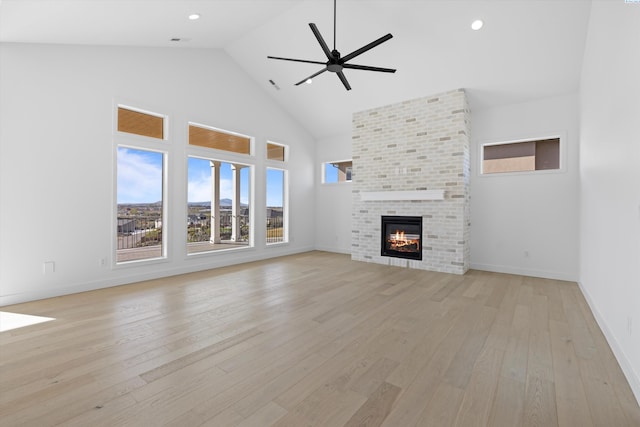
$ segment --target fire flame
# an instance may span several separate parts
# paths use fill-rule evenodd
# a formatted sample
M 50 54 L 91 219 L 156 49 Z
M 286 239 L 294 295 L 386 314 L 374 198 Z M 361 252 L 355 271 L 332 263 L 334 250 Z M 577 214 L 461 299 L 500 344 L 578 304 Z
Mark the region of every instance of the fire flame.
M 389 241 L 391 244 L 392 248 L 401 248 L 405 246 L 411 245 L 415 245 L 417 250 L 419 250 L 419 240 L 416 238 L 410 238 L 406 235 L 404 231 L 400 230 L 396 230 L 395 233 L 389 235 Z M 414 237 L 413 235 L 410 237 Z

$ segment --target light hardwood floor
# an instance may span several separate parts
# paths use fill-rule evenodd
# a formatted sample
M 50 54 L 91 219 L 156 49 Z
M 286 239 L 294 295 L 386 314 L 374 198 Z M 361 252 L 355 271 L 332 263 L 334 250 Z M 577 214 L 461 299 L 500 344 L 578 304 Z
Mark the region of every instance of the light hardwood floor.
M 640 409 L 586 303 L 575 283 L 473 271 L 461 276 L 353 262 L 346 255 L 314 252 L 6 307 L 1 310 L 53 317 L 58 320 L 0 333 L 0 425 L 5 426 L 261 426 L 487 426 L 640 426 Z

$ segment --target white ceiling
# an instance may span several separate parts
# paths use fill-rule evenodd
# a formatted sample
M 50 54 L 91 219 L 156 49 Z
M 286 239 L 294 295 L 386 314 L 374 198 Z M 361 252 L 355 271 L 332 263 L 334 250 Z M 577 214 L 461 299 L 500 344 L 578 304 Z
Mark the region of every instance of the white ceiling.
M 467 89 L 472 109 L 522 102 L 539 98 L 574 92 L 578 86 L 591 2 L 582 0 L 337 0 L 337 48 L 343 56 L 388 33 L 394 34 L 392 39 L 354 59 L 350 63 L 398 69 L 394 74 L 345 69 L 345 74 L 353 89 L 347 92 L 336 76 L 326 72 L 316 78 L 311 85 L 293 85 L 323 66 L 267 59 L 267 55 L 323 61 L 325 57 L 307 23 L 315 22 L 329 46 L 333 48 L 333 0 L 0 0 L 0 42 L 15 42 L 173 47 L 180 48 L 222 48 L 292 116 L 318 138 L 349 132 L 353 112 L 460 88 Z M 483 30 L 473 32 L 469 26 L 477 17 L 486 21 Z M 186 17 L 193 12 L 201 14 L 201 19 L 192 22 Z M 280 91 L 271 86 L 269 79 L 275 81 Z

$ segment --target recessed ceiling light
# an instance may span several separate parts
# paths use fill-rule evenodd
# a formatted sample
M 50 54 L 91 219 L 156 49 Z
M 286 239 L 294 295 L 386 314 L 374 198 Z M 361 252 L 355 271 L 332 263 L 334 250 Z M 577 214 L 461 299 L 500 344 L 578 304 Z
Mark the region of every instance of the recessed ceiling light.
M 306 82 L 306 84 L 311 84 L 312 83 L 312 79 L 307 79 Z
M 197 14 L 191 14 L 187 17 L 191 20 L 196 20 L 200 18 L 201 16 L 202 15 L 195 13 Z
M 472 22 L 471 27 L 473 30 L 478 30 L 482 28 L 484 23 L 483 22 L 483 21 L 479 19 Z

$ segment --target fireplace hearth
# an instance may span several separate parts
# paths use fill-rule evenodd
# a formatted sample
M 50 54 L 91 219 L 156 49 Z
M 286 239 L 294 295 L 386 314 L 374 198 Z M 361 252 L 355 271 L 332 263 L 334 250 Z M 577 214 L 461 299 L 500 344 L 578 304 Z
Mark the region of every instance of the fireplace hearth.
M 416 260 L 422 260 L 422 217 L 418 216 L 381 216 L 381 256 L 401 258 Z

